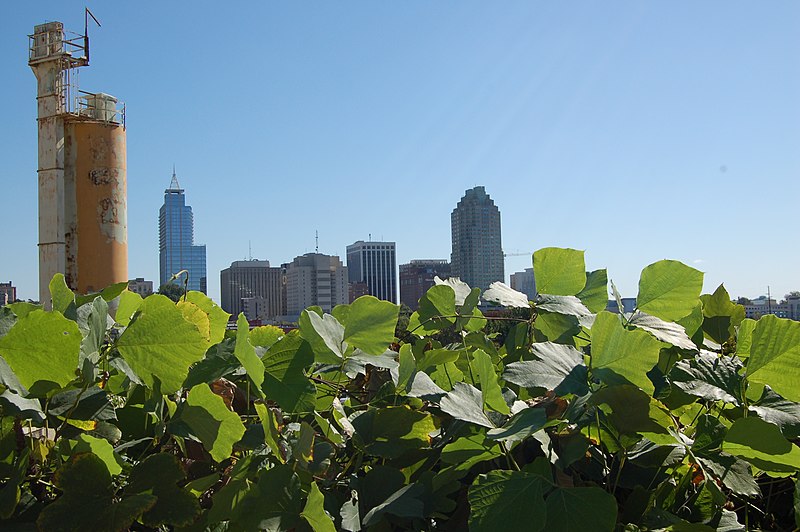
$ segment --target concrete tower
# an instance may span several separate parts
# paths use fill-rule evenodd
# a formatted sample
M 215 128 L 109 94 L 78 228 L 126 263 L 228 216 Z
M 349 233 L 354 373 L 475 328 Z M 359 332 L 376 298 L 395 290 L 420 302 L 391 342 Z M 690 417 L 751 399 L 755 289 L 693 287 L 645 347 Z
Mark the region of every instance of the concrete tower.
M 453 277 L 458 277 L 471 286 L 486 290 L 493 281 L 504 281 L 504 260 L 501 241 L 501 231 L 500 212 L 482 185 L 466 191 L 451 215 L 452 252 L 451 257 L 451 269 Z
M 89 64 L 88 39 L 86 35 L 68 35 L 59 21 L 35 26 L 33 35 L 29 35 L 29 64 L 37 80 L 39 227 L 39 296 L 42 303 L 49 308 L 49 282 L 56 273 L 63 273 L 70 288 L 80 293 L 96 291 L 114 283 L 127 281 L 126 143 L 124 117 L 124 106 L 119 106 L 116 98 L 107 94 L 79 91 L 77 87 L 78 68 Z

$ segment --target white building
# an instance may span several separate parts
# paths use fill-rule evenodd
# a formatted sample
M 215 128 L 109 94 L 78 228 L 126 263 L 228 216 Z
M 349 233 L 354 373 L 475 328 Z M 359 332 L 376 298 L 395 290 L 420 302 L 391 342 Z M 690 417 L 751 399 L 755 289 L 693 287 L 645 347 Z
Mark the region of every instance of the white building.
M 332 256 L 316 253 L 310 253 L 297 257 L 292 262 L 285 265 L 286 285 L 286 311 L 289 316 L 297 317 L 305 309 L 311 306 L 319 306 L 326 312 L 330 313 L 335 306 L 348 303 L 348 268 L 344 266 L 338 256 Z

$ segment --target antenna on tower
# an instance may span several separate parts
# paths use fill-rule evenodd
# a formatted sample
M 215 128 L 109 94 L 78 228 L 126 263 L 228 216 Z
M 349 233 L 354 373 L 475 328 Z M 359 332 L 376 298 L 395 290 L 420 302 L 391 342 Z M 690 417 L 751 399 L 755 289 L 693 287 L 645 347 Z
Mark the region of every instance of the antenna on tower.
M 319 253 L 319 239 L 318 230 L 315 230 L 315 253 Z
M 85 14 L 84 39 L 85 56 L 87 64 L 89 61 L 89 49 L 88 26 L 88 20 L 90 16 L 99 28 L 101 25 L 97 18 L 93 15 L 87 7 L 85 7 Z
M 252 255 L 252 253 L 251 240 L 248 240 L 248 258 L 251 262 L 253 260 Z

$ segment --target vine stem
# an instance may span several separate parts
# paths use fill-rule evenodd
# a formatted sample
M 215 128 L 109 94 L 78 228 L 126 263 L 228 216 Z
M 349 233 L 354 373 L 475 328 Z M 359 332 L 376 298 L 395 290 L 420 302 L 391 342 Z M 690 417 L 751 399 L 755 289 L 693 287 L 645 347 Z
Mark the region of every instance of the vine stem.
M 460 318 L 477 318 L 476 316 L 455 314 L 456 315 L 441 315 L 433 316 L 423 321 L 413 329 L 406 331 L 409 335 L 429 322 L 436 319 L 449 318 L 459 319 Z M 500 316 L 485 316 L 477 319 L 484 319 L 488 321 L 514 321 L 520 323 L 529 321 L 529 319 Z

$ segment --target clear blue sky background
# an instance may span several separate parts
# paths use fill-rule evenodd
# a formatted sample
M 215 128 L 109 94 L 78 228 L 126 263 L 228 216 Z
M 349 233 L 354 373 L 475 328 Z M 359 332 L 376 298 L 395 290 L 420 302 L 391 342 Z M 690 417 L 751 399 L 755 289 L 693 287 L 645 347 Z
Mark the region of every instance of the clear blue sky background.
M 800 288 L 798 236 L 800 175 L 800 3 L 793 1 L 624 2 L 586 1 L 412 1 L 392 2 L 87 2 L 104 26 L 91 28 L 92 64 L 80 72 L 83 90 L 108 92 L 127 102 L 130 276 L 158 280 L 157 214 L 174 165 L 195 214 L 195 242 L 208 244 L 209 295 L 219 298 L 219 271 L 249 254 L 279 264 L 314 249 L 314 231 L 319 230 L 319 251 L 344 256 L 345 245 L 369 237 L 397 241 L 398 260 L 450 257 L 450 212 L 468 187 L 484 185 L 502 212 L 503 245 L 506 252 L 528 252 L 548 245 L 587 249 L 587 267 L 605 267 L 625 296 L 635 296 L 640 268 L 663 257 L 681 260 L 706 272 L 706 292 L 724 281 L 732 295 L 759 296 L 770 285 L 775 296 Z M 58 19 L 73 31 L 83 31 L 83 2 L 38 0 L 34 2 L 4 2 L 0 8 L 4 117 L 0 131 L 2 192 L 0 280 L 13 280 L 22 298 L 37 298 L 36 80 L 27 65 L 27 37 L 36 23 Z M 506 274 L 531 266 L 529 257 L 509 257 Z

